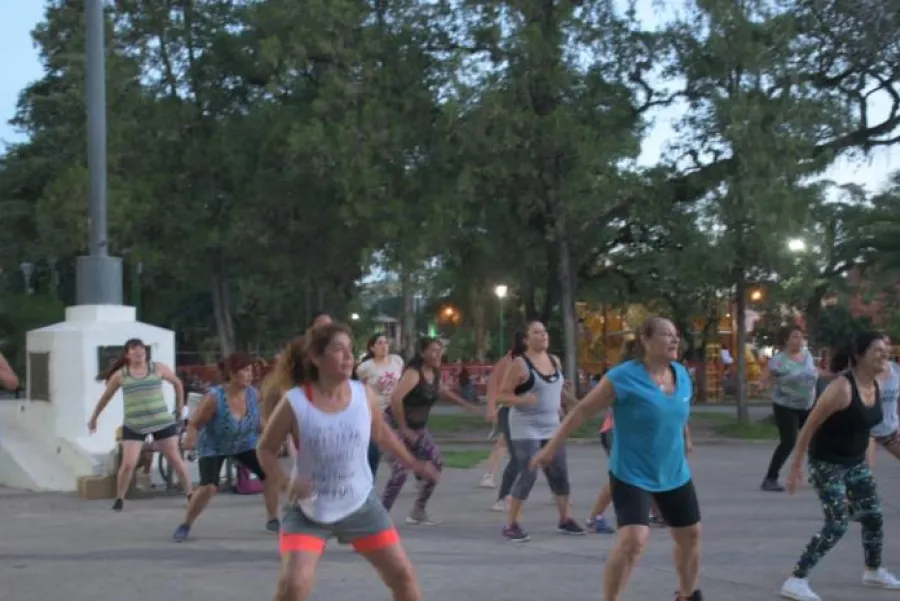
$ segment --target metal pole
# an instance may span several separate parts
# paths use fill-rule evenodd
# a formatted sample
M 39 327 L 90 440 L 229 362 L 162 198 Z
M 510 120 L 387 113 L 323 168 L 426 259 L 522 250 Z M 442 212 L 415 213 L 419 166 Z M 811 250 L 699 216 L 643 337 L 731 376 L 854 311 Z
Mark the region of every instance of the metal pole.
M 107 218 L 107 152 L 105 42 L 105 24 L 103 0 L 85 0 L 86 42 L 86 97 L 88 138 L 87 142 L 88 164 L 90 175 L 89 208 L 90 222 L 89 257 L 78 257 L 77 270 L 77 303 L 83 305 L 122 304 L 122 265 L 120 259 L 109 256 Z
M 502 357 L 505 353 L 504 344 L 505 339 L 504 326 L 504 312 L 503 310 L 504 298 L 501 296 L 499 306 L 499 332 L 498 357 Z

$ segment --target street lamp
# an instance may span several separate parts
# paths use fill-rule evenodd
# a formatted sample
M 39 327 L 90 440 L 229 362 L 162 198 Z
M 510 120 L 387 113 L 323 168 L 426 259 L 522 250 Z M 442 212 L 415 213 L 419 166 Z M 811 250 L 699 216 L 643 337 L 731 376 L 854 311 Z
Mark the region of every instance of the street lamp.
M 504 334 L 504 313 L 503 309 L 504 301 L 508 293 L 508 287 L 505 285 L 497 285 L 494 290 L 495 294 L 499 300 L 499 326 L 498 349 L 498 356 L 503 356 Z
M 793 238 L 788 241 L 788 250 L 793 253 L 803 253 L 806 249 L 806 245 L 804 240 L 800 238 Z
M 353 321 L 357 321 L 360 319 L 360 315 L 359 314 L 354 312 L 350 315 L 350 319 Z

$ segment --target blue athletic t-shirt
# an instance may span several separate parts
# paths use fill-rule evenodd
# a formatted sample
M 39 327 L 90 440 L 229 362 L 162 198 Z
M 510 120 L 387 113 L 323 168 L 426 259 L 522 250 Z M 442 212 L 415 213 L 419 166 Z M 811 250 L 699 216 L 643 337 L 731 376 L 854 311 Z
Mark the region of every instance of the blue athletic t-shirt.
M 628 361 L 611 369 L 606 375 L 614 387 L 616 398 L 612 406 L 615 429 L 609 463 L 610 472 L 620 481 L 650 492 L 664 492 L 679 488 L 688 482 L 691 477 L 685 449 L 684 430 L 689 418 L 693 391 L 691 379 L 685 367 L 679 363 L 671 363 L 675 376 L 675 391 L 671 396 L 663 392 L 640 361 Z

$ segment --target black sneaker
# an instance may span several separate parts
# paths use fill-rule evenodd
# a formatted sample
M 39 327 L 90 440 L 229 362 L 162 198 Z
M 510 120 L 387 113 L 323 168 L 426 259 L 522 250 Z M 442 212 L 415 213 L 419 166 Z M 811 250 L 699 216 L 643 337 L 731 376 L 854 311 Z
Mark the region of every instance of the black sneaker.
M 683 596 L 676 592 L 675 595 L 675 601 L 703 601 L 703 596 L 701 590 L 697 589 L 688 597 Z
M 185 523 L 181 523 L 177 528 L 172 537 L 173 541 L 178 543 L 183 542 L 188 538 L 190 531 L 190 526 Z
M 585 529 L 578 525 L 573 519 L 570 518 L 558 524 L 558 531 L 563 534 L 570 535 L 585 535 L 586 533 Z
M 784 492 L 785 488 L 778 483 L 776 479 L 765 478 L 760 487 L 761 491 L 774 492 Z
M 266 521 L 265 529 L 270 532 L 277 533 L 279 532 L 281 527 L 279 519 L 274 518 Z
M 113 505 L 112 510 L 117 512 L 121 512 L 123 509 L 124 504 L 122 499 L 116 498 Z
M 502 534 L 510 542 L 522 543 L 530 541 L 530 537 L 516 522 L 514 524 L 504 527 Z

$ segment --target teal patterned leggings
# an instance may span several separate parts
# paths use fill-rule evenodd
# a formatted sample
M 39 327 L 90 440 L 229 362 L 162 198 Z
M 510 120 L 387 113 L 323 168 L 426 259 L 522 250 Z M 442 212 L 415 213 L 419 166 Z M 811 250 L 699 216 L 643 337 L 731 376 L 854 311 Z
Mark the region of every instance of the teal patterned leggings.
M 851 518 L 861 524 L 865 566 L 869 569 L 881 568 L 883 537 L 883 517 L 874 476 L 865 462 L 852 466 L 845 466 L 810 460 L 809 465 L 809 478 L 820 499 L 825 517 L 825 522 L 820 532 L 812 538 L 794 569 L 793 577 L 806 578 L 815 565 L 834 547 L 847 531 Z

